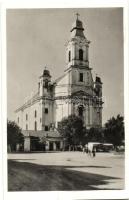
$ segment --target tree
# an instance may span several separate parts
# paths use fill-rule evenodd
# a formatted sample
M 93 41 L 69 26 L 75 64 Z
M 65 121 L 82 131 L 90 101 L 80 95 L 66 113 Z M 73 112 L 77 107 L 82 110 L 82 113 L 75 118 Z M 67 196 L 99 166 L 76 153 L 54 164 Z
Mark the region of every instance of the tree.
M 71 115 L 66 118 L 63 118 L 61 122 L 59 123 L 58 130 L 65 139 L 65 140 L 68 145 L 80 145 L 78 144 L 82 143 L 85 133 L 85 129 L 84 127 L 82 118 L 74 115 Z
M 105 130 L 104 132 L 106 141 L 111 143 L 115 146 L 114 147 L 121 145 L 124 139 L 124 118 L 122 116 L 118 115 L 117 115 L 116 119 L 115 117 L 110 118 L 105 125 Z
M 87 135 L 87 141 L 90 142 L 102 142 L 103 140 L 103 136 L 102 129 L 98 128 L 95 128 L 93 127 L 89 129 Z
M 17 124 L 13 121 L 7 120 L 7 143 L 9 147 L 10 145 L 11 151 L 16 150 L 16 144 L 23 144 L 24 138 L 22 132 L 21 134 L 21 130 Z

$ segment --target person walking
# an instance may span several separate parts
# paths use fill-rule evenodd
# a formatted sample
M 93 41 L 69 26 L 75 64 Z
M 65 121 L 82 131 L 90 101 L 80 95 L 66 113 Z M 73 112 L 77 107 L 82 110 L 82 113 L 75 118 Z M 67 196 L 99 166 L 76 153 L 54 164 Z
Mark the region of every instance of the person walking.
M 97 156 L 96 155 L 96 148 L 94 146 L 92 152 L 93 153 L 93 157 Z
M 83 153 L 85 153 L 85 146 L 83 146 L 83 147 L 82 150 L 83 148 Z
M 85 145 L 85 150 L 88 155 L 88 144 Z

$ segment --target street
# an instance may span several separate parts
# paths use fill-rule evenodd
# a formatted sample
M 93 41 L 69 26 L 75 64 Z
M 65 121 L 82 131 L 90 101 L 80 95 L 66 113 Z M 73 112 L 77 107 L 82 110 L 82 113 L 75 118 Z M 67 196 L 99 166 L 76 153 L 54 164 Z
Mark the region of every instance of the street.
M 85 153 L 79 152 L 49 152 L 45 153 L 22 153 L 8 154 L 9 163 L 8 168 L 8 187 L 9 191 L 34 191 L 67 190 L 97 190 L 101 189 L 105 190 L 116 189 L 124 189 L 124 155 L 116 155 L 112 153 L 97 153 L 95 158 L 89 156 Z

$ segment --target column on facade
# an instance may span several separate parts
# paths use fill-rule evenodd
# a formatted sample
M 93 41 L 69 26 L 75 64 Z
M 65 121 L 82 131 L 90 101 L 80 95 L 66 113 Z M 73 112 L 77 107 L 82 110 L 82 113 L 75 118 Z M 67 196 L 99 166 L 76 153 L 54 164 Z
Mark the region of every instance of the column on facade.
M 88 124 L 89 126 L 92 125 L 92 103 L 90 99 L 88 101 Z
M 20 145 L 18 144 L 16 144 L 16 151 L 19 151 L 20 147 Z
M 89 122 L 88 119 L 89 115 L 88 117 L 88 106 L 87 103 L 85 108 L 86 118 L 86 127 L 89 123 L 87 122 Z
M 69 98 L 68 100 L 68 117 L 69 115 Z
M 77 103 L 75 103 L 75 106 L 74 113 L 77 117 L 78 115 L 78 107 Z
M 39 119 L 40 124 L 39 122 L 40 126 L 39 124 L 40 130 L 42 130 L 42 119 L 43 121 L 42 116 L 43 118 L 42 113 L 42 101 L 40 101 L 40 114 L 41 122 Z
M 42 100 L 42 130 L 45 130 L 45 116 L 44 112 L 45 106 L 45 100 Z
M 89 60 L 89 56 L 88 51 L 89 51 L 89 47 L 90 46 L 86 45 L 86 60 Z
M 90 100 L 88 100 L 87 113 L 87 124 L 90 125 Z
M 83 114 L 84 124 L 86 127 L 86 106 L 84 106 L 83 109 Z
M 84 55 L 83 56 L 83 60 L 86 61 L 87 55 L 87 50 L 86 45 L 83 45 L 83 49 Z
M 46 141 L 46 151 L 50 150 L 49 149 L 49 141 Z
M 56 101 L 54 101 L 53 104 L 52 108 L 52 112 L 53 118 L 54 126 L 57 127 L 56 118 Z
M 71 114 L 74 115 L 75 113 L 75 106 L 74 99 L 72 99 L 71 102 Z
M 74 51 L 74 47 L 72 42 L 71 49 L 71 61 L 73 62 Z M 73 63 L 72 62 L 72 64 L 73 64 Z
M 72 100 L 70 98 L 68 105 L 68 115 L 71 115 L 72 113 L 72 109 L 73 103 L 72 105 Z
M 56 142 L 53 142 L 53 150 L 56 150 Z
M 90 110 L 90 125 L 92 125 L 93 119 L 92 113 L 93 111 L 92 101 L 90 101 L 90 108 L 89 106 Z
M 60 141 L 60 150 L 63 150 L 63 141 Z
M 29 152 L 30 150 L 30 137 L 29 136 L 25 136 L 24 139 L 24 150 L 25 152 Z
M 99 116 L 99 125 L 102 126 L 102 108 L 103 107 L 99 108 L 99 113 L 100 111 Z

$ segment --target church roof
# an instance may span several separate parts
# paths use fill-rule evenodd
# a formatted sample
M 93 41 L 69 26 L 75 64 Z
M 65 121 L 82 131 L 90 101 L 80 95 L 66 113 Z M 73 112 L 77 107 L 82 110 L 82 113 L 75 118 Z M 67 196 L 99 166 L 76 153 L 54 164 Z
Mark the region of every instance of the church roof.
M 57 78 L 54 82 L 55 83 L 59 82 L 64 76 L 66 76 L 65 72 L 64 74 Z
M 34 97 L 32 97 L 25 102 L 22 106 L 15 110 L 15 112 L 17 112 L 21 110 L 26 108 L 27 107 L 31 105 L 38 100 L 39 100 L 40 97 L 38 91 L 37 93 L 32 96 Z

